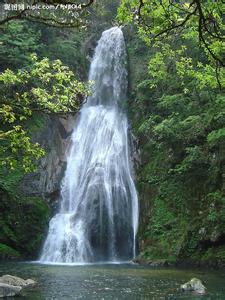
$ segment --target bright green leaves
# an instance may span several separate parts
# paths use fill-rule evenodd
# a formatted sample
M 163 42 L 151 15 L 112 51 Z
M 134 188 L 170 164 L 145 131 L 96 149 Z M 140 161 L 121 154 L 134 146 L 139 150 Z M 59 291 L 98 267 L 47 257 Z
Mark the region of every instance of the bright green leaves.
M 185 35 L 191 37 L 197 37 L 205 52 L 207 54 L 211 61 L 216 61 L 219 65 L 224 66 L 225 42 L 224 38 L 225 30 L 224 20 L 223 16 L 225 8 L 224 7 L 225 5 L 222 0 L 216 1 L 203 1 L 195 0 L 191 2 L 160 0 L 142 0 L 144 1 L 136 0 L 123 0 L 119 9 L 118 10 L 118 20 L 124 24 L 134 23 L 138 26 L 140 37 L 149 45 L 159 40 L 166 39 L 170 36 Z
M 26 131 L 19 125 L 16 125 L 6 132 L 0 132 L 0 141 L 3 141 L 0 146 L 0 164 L 3 166 L 9 167 L 14 170 L 18 167 L 18 161 L 25 172 L 30 172 L 35 170 L 34 159 L 38 159 L 45 154 L 44 148 L 43 150 L 38 143 L 32 143 L 29 136 L 28 136 Z
M 194 87 L 199 90 L 208 89 L 215 89 L 219 88 L 221 89 L 225 88 L 225 69 L 217 69 L 212 65 L 195 60 L 197 59 L 189 56 L 190 50 L 185 44 L 178 46 L 174 45 L 168 41 L 168 43 L 157 43 L 155 46 L 155 52 L 150 59 L 148 68 L 149 74 L 152 79 L 152 87 L 159 83 L 163 80 L 165 82 L 171 80 L 171 74 L 170 70 L 172 69 L 176 72 L 172 72 L 180 82 L 180 85 L 183 86 L 183 93 L 186 94 L 189 92 L 190 87 L 188 87 L 189 83 L 192 82 L 192 88 Z M 197 45 L 193 44 L 194 50 Z
M 22 83 L 22 81 L 20 77 L 21 75 L 21 73 L 18 73 L 17 75 L 11 70 L 7 69 L 2 73 L 0 75 L 0 82 L 4 83 L 5 85 L 9 85 L 18 83 Z
M 118 20 L 124 24 L 125 23 L 131 23 L 133 20 L 134 19 L 132 11 L 135 10 L 138 4 L 138 2 L 137 0 L 133 0 L 127 1 L 129 0 L 124 0 L 123 2 L 122 0 L 120 7 L 118 8 L 118 12 L 117 16 Z
M 59 113 L 61 114 L 75 112 L 79 109 L 81 98 L 86 96 L 90 93 L 88 87 L 76 79 L 72 71 L 58 60 L 52 62 L 45 58 L 41 60 L 37 59 L 36 55 L 32 55 L 31 59 L 32 63 L 30 67 L 25 70 L 20 70 L 16 72 L 8 69 L 0 74 L 0 86 L 2 97 L 0 103 L 0 117 L 2 125 L 0 132 L 0 165 L 9 165 L 12 170 L 16 168 L 18 161 L 23 168 L 27 172 L 34 170 L 34 160 L 39 159 L 45 153 L 39 144 L 32 142 L 27 132 L 26 126 L 26 122 L 32 115 L 34 111 L 37 112 L 50 114 Z
M 224 77 L 225 73 L 224 69 L 218 70 L 218 74 L 216 69 L 212 66 L 208 64 L 204 64 L 200 62 L 198 62 L 196 66 L 192 59 L 193 58 L 181 57 L 176 63 L 176 65 L 177 73 L 184 83 L 186 77 L 189 80 L 195 80 L 196 84 L 195 84 L 198 89 L 201 90 L 205 88 L 215 89 L 219 88 L 221 89 L 225 87 L 225 82 Z
M 161 80 L 165 79 L 167 76 L 167 67 L 165 62 L 163 58 L 163 54 L 159 52 L 158 52 L 150 59 L 148 68 L 149 72 L 153 78 L 154 83 L 156 83 Z
M 7 98 L 9 93 L 12 100 L 8 100 L 5 96 L 3 101 L 10 104 L 13 103 L 14 108 L 16 107 L 20 112 L 24 110 L 24 113 L 29 115 L 32 112 L 28 110 L 31 109 L 49 113 L 69 112 L 76 111 L 79 107 L 81 95 L 87 95 L 89 91 L 87 87 L 76 79 L 72 71 L 70 71 L 68 67 L 62 65 L 61 61 L 58 60 L 51 62 L 46 58 L 39 61 L 36 56 L 32 56 L 33 63 L 30 69 L 23 71 L 14 72 L 8 69 L 0 75 L 0 84 L 3 83 L 2 90 L 6 92 Z
M 219 143 L 223 143 L 224 145 L 225 141 L 225 128 L 219 128 L 221 129 L 214 130 L 209 133 L 207 137 L 208 142 L 212 145 L 215 145 Z
M 16 120 L 15 113 L 13 111 L 12 107 L 9 105 L 7 105 L 3 104 L 1 108 L 0 106 L 0 115 L 3 122 L 4 123 L 12 123 Z

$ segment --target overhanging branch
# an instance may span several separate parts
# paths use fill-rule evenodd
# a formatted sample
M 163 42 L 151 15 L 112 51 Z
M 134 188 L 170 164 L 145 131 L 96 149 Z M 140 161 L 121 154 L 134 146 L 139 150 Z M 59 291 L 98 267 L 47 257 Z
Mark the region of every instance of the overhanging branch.
M 207 8 L 203 11 L 202 5 L 202 1 L 198 0 L 193 0 L 189 5 L 187 9 L 183 8 L 181 5 L 174 3 L 171 0 L 168 7 L 165 7 L 161 1 L 153 1 L 155 5 L 161 5 L 164 11 L 165 17 L 170 24 L 164 24 L 161 30 L 157 33 L 152 33 L 152 29 L 154 28 L 154 18 L 146 21 L 146 16 L 142 14 L 144 7 L 149 4 L 143 0 L 139 0 L 139 4 L 137 8 L 136 13 L 138 17 L 138 23 L 146 29 L 146 33 L 150 34 L 151 39 L 157 39 L 161 37 L 167 36 L 172 34 L 178 29 L 186 28 L 186 25 L 191 18 L 194 17 L 198 18 L 198 29 L 199 41 L 203 44 L 205 48 L 213 59 L 218 62 L 220 66 L 225 66 L 225 62 L 212 49 L 210 45 L 211 41 L 218 41 L 223 42 L 225 39 L 223 32 L 220 27 L 217 21 L 212 12 L 208 12 Z M 170 13 L 169 9 L 172 5 L 176 10 L 180 10 L 181 14 L 185 14 L 183 21 L 174 21 L 169 18 Z
M 80 19 L 79 21 L 77 17 L 68 16 L 64 17 L 70 19 L 70 21 L 60 21 L 60 18 L 47 18 L 42 15 L 38 16 L 33 14 L 35 12 L 34 11 L 30 9 L 25 7 L 26 8 L 22 10 L 12 14 L 13 15 L 8 15 L 0 21 L 0 25 L 3 25 L 11 21 L 16 20 L 24 20 L 41 22 L 47 25 L 54 26 L 54 25 L 62 27 L 79 27 L 82 23 Z M 49 5 L 51 5 L 55 7 L 60 4 L 63 5 L 79 5 L 77 2 L 63 0 L 61 1 L 54 1 L 54 4 L 51 0 L 41 1 L 35 1 L 37 0 L 30 2 L 29 3 L 30 6 L 34 6 L 38 4 Z M 95 0 L 89 0 L 88 2 L 80 4 L 80 6 L 81 7 L 75 11 L 79 14 L 80 18 L 82 18 L 82 14 L 89 9 L 87 8 L 94 4 Z M 9 1 L 8 4 L 10 4 Z M 59 10 L 60 12 L 60 7 Z

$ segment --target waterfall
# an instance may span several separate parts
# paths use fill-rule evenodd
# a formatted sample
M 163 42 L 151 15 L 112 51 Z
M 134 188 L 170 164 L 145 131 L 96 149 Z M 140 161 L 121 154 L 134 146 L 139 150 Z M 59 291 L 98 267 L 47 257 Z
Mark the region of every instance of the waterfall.
M 119 261 L 133 259 L 136 251 L 135 240 L 138 224 L 138 203 L 137 194 L 132 176 L 132 167 L 129 143 L 129 135 L 127 118 L 123 108 L 126 101 L 127 83 L 126 58 L 125 44 L 123 34 L 119 27 L 114 27 L 103 32 L 96 48 L 89 74 L 89 80 L 93 81 L 93 92 L 84 104 L 76 121 L 72 136 L 72 145 L 67 161 L 67 168 L 61 186 L 61 203 L 59 211 L 50 221 L 48 234 L 42 252 L 40 261 L 45 262 L 68 263 L 76 263 L 106 261 Z

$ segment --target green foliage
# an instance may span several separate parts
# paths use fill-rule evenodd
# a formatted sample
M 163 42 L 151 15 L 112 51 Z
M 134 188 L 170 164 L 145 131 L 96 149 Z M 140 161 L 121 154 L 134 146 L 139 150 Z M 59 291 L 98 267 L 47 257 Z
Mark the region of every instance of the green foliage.
M 45 231 L 48 223 L 49 214 L 49 210 L 47 204 L 42 200 L 38 198 L 34 197 L 12 196 L 8 197 L 6 193 L 1 191 L 1 197 L 0 210 L 1 208 L 0 221 L 1 230 L 0 237 L 0 242 L 5 245 L 16 250 L 18 252 L 25 256 L 35 257 L 37 254 L 43 240 Z
M 21 258 L 21 256 L 19 252 L 12 248 L 4 244 L 0 243 L 0 260 L 13 259 L 17 259 L 17 260 Z
M 1 200 L 0 205 L 0 227 L 1 225 L 0 241 L 2 248 L 0 245 L 0 258 L 5 259 L 15 259 L 27 257 L 35 257 L 37 254 L 43 240 L 45 231 L 48 223 L 49 213 L 48 207 L 44 200 L 36 197 L 26 197 L 19 192 L 19 188 L 24 176 L 24 170 L 22 166 L 18 165 L 15 169 L 3 168 L 0 169 L 0 196 Z M 38 126 L 38 125 L 42 125 L 40 118 L 37 123 L 32 115 L 33 119 L 31 124 L 27 124 L 30 132 L 34 133 Z
M 34 112 L 30 118 L 26 121 L 26 126 L 27 130 L 31 136 L 35 136 L 35 134 L 39 134 L 39 133 L 44 131 L 47 123 L 48 117 L 49 119 L 48 115 L 42 113 L 36 112 Z
M 225 198 L 224 194 L 220 191 L 216 191 L 211 193 L 210 193 L 206 196 L 206 200 L 205 200 L 208 204 L 208 206 L 205 211 L 205 216 L 206 218 L 204 223 L 209 227 L 214 227 L 215 229 L 217 225 L 218 226 L 224 227 L 225 223 L 224 215 L 225 211 Z
M 185 220 L 179 220 L 176 216 L 171 213 L 171 211 L 164 202 L 160 198 L 156 198 L 152 207 L 151 212 L 151 216 L 149 221 L 147 231 L 146 229 L 144 233 L 144 237 L 146 241 L 146 245 L 141 253 L 141 257 L 148 260 L 152 260 L 165 259 L 169 262 L 174 262 L 174 261 L 179 253 L 184 237 L 184 229 L 186 225 Z
M 213 262 L 217 262 L 219 264 L 224 264 L 225 258 L 225 248 L 224 246 L 220 246 L 217 248 L 209 248 L 204 254 L 201 258 L 201 261 L 205 264 L 207 263 L 212 264 Z
M 225 140 L 225 128 L 219 128 L 221 129 L 214 130 L 208 134 L 207 139 L 210 144 L 215 145 L 220 142 L 224 142 Z
M 80 97 L 88 93 L 88 91 L 84 84 L 77 80 L 72 72 L 58 60 L 51 62 L 46 58 L 38 60 L 36 55 L 31 55 L 32 65 L 26 69 L 21 70 L 14 72 L 8 69 L 0 74 L 0 88 L 2 95 L 0 103 L 0 117 L 3 125 L 0 131 L 0 161 L 1 165 L 8 165 L 13 169 L 15 169 L 19 161 L 26 172 L 34 170 L 35 166 L 32 161 L 39 158 L 45 154 L 44 150 L 40 147 L 38 143 L 32 143 L 26 128 L 26 123 L 31 117 L 33 112 L 38 111 L 44 113 L 64 113 L 75 112 L 79 109 Z
M 224 45 L 224 38 L 225 28 L 223 15 L 225 8 L 223 0 L 213 1 L 208 0 L 203 2 L 202 1 L 194 0 L 189 2 L 177 1 L 172 2 L 167 0 L 162 0 L 153 1 L 149 0 L 145 1 L 135 0 L 123 0 L 118 10 L 118 20 L 124 24 L 135 23 L 138 27 L 139 34 L 144 41 L 149 45 L 150 45 L 156 41 L 167 38 L 169 36 L 175 36 L 178 32 L 182 37 L 195 39 L 195 42 L 200 41 L 202 46 L 203 51 L 207 54 L 210 60 L 214 60 L 221 65 L 225 66 L 223 60 L 225 50 Z
M 225 84 L 225 71 L 220 62 L 224 49 L 222 44 L 216 39 L 212 39 L 204 32 L 205 39 L 211 42 L 213 55 L 204 44 L 199 47 L 198 38 L 199 33 L 197 25 L 199 15 L 192 14 L 181 30 L 173 29 L 164 34 L 160 32 L 173 25 L 178 24 L 195 8 L 195 0 L 192 7 L 184 3 L 171 4 L 171 1 L 143 1 L 143 6 L 138 9 L 141 2 L 137 0 L 129 1 L 123 0 L 118 12 L 118 17 L 121 23 L 132 23 L 136 25 L 136 35 L 131 42 L 128 38 L 128 53 L 130 62 L 135 62 L 140 54 L 137 49 L 129 50 L 131 45 L 146 42 L 146 47 L 144 56 L 148 55 L 148 62 L 139 60 L 139 64 L 130 65 L 136 70 L 132 78 L 130 112 L 136 134 L 139 138 L 142 157 L 141 166 L 138 171 L 138 180 L 140 200 L 147 202 L 148 211 L 141 213 L 148 217 L 147 223 L 141 220 L 139 237 L 144 242 L 141 249 L 143 257 L 150 259 L 164 259 L 179 260 L 190 258 L 201 260 L 205 253 L 214 246 L 214 241 L 221 244 L 225 233 L 224 226 L 224 211 L 225 207 L 224 196 L 225 153 L 224 148 L 225 96 L 224 92 Z M 219 8 L 216 3 L 212 5 L 205 1 L 202 5 L 206 16 L 207 5 L 209 4 L 208 11 L 212 10 L 214 15 Z M 221 18 L 218 14 L 217 22 L 221 24 Z M 182 15 L 181 10 L 182 5 L 185 10 Z M 210 256 L 217 261 L 217 256 Z
M 0 171 L 0 189 L 7 191 L 7 193 L 11 195 L 15 195 L 17 188 L 21 181 L 24 175 L 24 170 L 20 167 L 19 167 L 14 170 L 12 170 L 5 168 L 1 168 Z
M 7 68 L 15 69 L 20 68 L 20 69 L 30 64 L 31 60 L 30 56 L 33 52 L 37 52 L 41 48 L 40 39 L 40 31 L 35 29 L 30 26 L 25 22 L 8 22 L 6 26 L 0 29 L 1 34 L 0 35 L 0 54 L 1 60 L 0 69 L 3 70 Z
M 87 33 L 83 31 L 79 30 L 60 28 L 60 29 L 53 27 L 48 27 L 44 25 L 37 26 L 36 24 L 37 29 L 35 30 L 40 30 L 41 35 L 40 38 L 40 43 L 42 43 L 42 47 L 36 52 L 39 57 L 47 57 L 51 60 L 61 59 L 64 65 L 70 66 L 68 67 L 81 78 L 86 78 L 86 75 L 88 67 L 88 62 L 85 55 L 83 47 L 84 42 L 87 37 Z

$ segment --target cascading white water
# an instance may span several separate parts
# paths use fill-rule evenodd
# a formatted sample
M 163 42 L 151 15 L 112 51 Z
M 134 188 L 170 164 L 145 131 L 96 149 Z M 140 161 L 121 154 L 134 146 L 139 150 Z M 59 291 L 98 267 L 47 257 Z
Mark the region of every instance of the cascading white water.
M 59 212 L 50 221 L 48 234 L 43 249 L 40 261 L 45 262 L 70 263 L 129 260 L 135 256 L 135 240 L 138 224 L 138 199 L 132 175 L 132 170 L 129 146 L 129 136 L 127 118 L 123 110 L 123 106 L 126 100 L 127 81 L 125 44 L 123 34 L 119 27 L 114 27 L 103 32 L 96 48 L 94 57 L 90 68 L 89 79 L 94 82 L 92 96 L 88 97 L 87 101 L 83 106 L 72 135 L 72 146 L 67 162 L 67 167 L 61 190 L 61 206 Z

